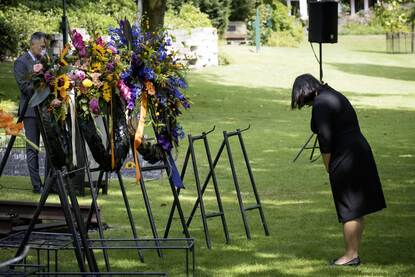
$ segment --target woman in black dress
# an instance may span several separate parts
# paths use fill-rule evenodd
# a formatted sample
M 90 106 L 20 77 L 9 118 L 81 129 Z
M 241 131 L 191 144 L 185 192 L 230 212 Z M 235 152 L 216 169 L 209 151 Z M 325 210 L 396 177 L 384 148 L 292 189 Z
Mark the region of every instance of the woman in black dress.
M 317 136 L 325 167 L 329 175 L 332 192 L 339 221 L 343 223 L 343 232 L 345 244 L 345 254 L 332 262 L 333 265 L 360 265 L 358 251 L 363 231 L 363 219 L 364 215 L 378 211 L 386 207 L 385 201 L 374 158 L 370 146 L 361 132 L 356 114 L 352 106 L 346 97 L 326 84 L 322 84 L 310 74 L 305 74 L 296 78 L 293 85 L 291 107 L 299 109 L 306 105 L 312 106 L 311 129 Z

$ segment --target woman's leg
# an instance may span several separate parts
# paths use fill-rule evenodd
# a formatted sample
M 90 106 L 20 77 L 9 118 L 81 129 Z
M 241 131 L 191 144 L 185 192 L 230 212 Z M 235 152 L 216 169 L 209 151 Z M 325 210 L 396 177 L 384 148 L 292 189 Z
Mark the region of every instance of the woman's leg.
M 361 218 L 354 219 L 343 223 L 343 231 L 345 246 L 345 254 L 341 257 L 334 263 L 341 264 L 346 263 L 355 258 L 358 257 L 358 252 L 361 240 L 364 227 L 363 217 L 359 217 Z

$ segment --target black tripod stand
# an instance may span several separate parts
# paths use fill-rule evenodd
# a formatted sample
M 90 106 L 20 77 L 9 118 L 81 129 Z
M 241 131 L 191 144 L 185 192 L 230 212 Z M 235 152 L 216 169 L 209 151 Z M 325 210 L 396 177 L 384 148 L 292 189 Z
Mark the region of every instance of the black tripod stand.
M 305 149 L 311 149 L 311 153 L 309 158 L 310 162 L 313 162 L 317 160 L 320 156 L 320 155 L 316 158 L 313 159 L 314 153 L 316 148 L 318 148 L 317 144 L 318 140 L 317 136 L 315 137 L 313 145 L 310 148 L 309 144 L 314 136 L 315 135 L 313 132 L 300 149 L 293 160 L 294 163 L 299 157 Z M 322 56 L 322 44 L 323 43 L 319 42 L 319 57 L 318 59 L 316 55 L 315 57 L 319 63 L 319 79 L 321 84 L 323 84 L 323 77 Z M 313 46 L 311 42 L 310 43 L 310 44 L 313 50 L 314 55 L 315 54 Z

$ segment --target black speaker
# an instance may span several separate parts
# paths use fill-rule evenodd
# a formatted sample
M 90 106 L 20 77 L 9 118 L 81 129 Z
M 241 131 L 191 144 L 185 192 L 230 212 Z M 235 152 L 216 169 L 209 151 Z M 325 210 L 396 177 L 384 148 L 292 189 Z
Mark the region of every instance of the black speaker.
M 309 42 L 326 43 L 337 43 L 338 23 L 338 3 L 334 1 L 313 1 L 308 3 L 309 19 Z

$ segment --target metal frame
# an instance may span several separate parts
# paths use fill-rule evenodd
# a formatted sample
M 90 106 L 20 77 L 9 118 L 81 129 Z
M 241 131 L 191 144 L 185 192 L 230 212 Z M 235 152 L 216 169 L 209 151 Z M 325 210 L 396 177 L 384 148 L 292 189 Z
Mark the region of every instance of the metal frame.
M 225 147 L 227 151 L 228 159 L 231 169 L 234 184 L 237 195 L 240 210 L 245 229 L 246 235 L 248 239 L 251 239 L 250 231 L 247 219 L 247 215 L 246 212 L 251 210 L 258 209 L 265 234 L 267 237 L 269 234 L 269 230 L 265 218 L 254 178 L 249 161 L 246 149 L 245 148 L 242 136 L 242 133 L 250 129 L 250 124 L 248 127 L 242 130 L 238 129 L 232 132 L 223 131 L 224 139 L 213 162 L 213 169 L 215 168 L 222 154 Z M 229 138 L 233 136 L 238 136 L 239 142 L 244 159 L 250 179 L 251 184 L 256 200 L 256 204 L 251 206 L 245 207 L 241 194 L 239 183 L 237 178 L 237 174 L 235 169 Z M 198 206 L 201 201 L 201 198 L 198 198 L 195 203 L 192 210 L 187 222 L 188 226 L 190 225 L 193 218 L 195 212 Z M 203 195 L 204 192 L 210 179 L 213 175 L 212 169 L 207 176 L 201 190 Z
M 320 148 L 317 145 L 318 140 L 317 137 L 317 135 L 315 139 L 312 147 L 307 146 L 315 135 L 313 132 L 298 152 L 293 160 L 293 162 L 297 162 L 296 161 L 304 150 L 306 149 L 310 149 L 312 150 L 309 158 L 310 162 L 314 162 L 322 155 L 319 155 L 315 158 L 313 160 L 314 153 L 316 148 Z
M 186 276 L 190 275 L 189 264 L 189 252 L 191 252 L 191 261 L 192 275 L 195 276 L 195 242 L 193 238 L 160 238 L 156 239 L 87 239 L 88 245 L 91 250 L 123 250 L 132 249 L 143 250 L 147 249 L 168 250 L 185 250 L 185 266 Z M 45 276 L 56 275 L 62 276 L 71 274 L 67 272 L 58 272 L 58 251 L 69 250 L 74 250 L 72 234 L 60 233 L 38 232 L 33 232 L 30 238 L 29 244 L 32 250 L 36 250 L 38 263 L 40 265 L 40 251 L 46 251 L 46 268 L 47 272 L 40 274 Z M 161 272 L 125 272 L 121 273 L 115 272 L 104 272 L 100 273 L 96 272 L 76 272 L 74 276 L 89 276 L 93 274 L 96 276 L 107 276 L 112 274 L 118 276 L 152 275 L 161 276 L 167 276 L 167 273 Z M 0 240 L 0 248 L 18 248 L 21 244 L 21 242 L 24 237 L 24 233 L 20 232 L 9 236 Z M 50 271 L 50 251 L 55 252 L 55 272 Z
M 215 172 L 207 137 L 207 135 L 215 130 L 215 125 L 212 129 L 197 136 L 188 135 L 188 139 L 189 143 L 181 173 L 182 180 L 184 180 L 189 160 L 191 158 L 197 193 L 200 200 L 200 210 L 206 243 L 208 248 L 211 249 L 211 240 L 209 234 L 207 220 L 209 218 L 220 216 L 225 235 L 225 238 L 227 245 L 230 241 L 229 234 L 218 185 Z M 199 176 L 199 172 L 197 164 L 197 160 L 194 149 L 194 142 L 199 140 L 203 140 L 205 149 L 205 153 L 208 161 L 210 171 L 208 172 L 212 177 L 213 184 L 219 212 L 206 213 L 203 198 L 203 194 L 207 185 L 202 189 Z M 168 235 L 176 207 L 176 203 L 173 203 L 168 220 L 164 237 L 168 237 Z M 188 220 L 186 224 L 188 228 L 191 222 Z M 180 192 L 180 188 L 179 187 L 177 191 L 178 196 Z

